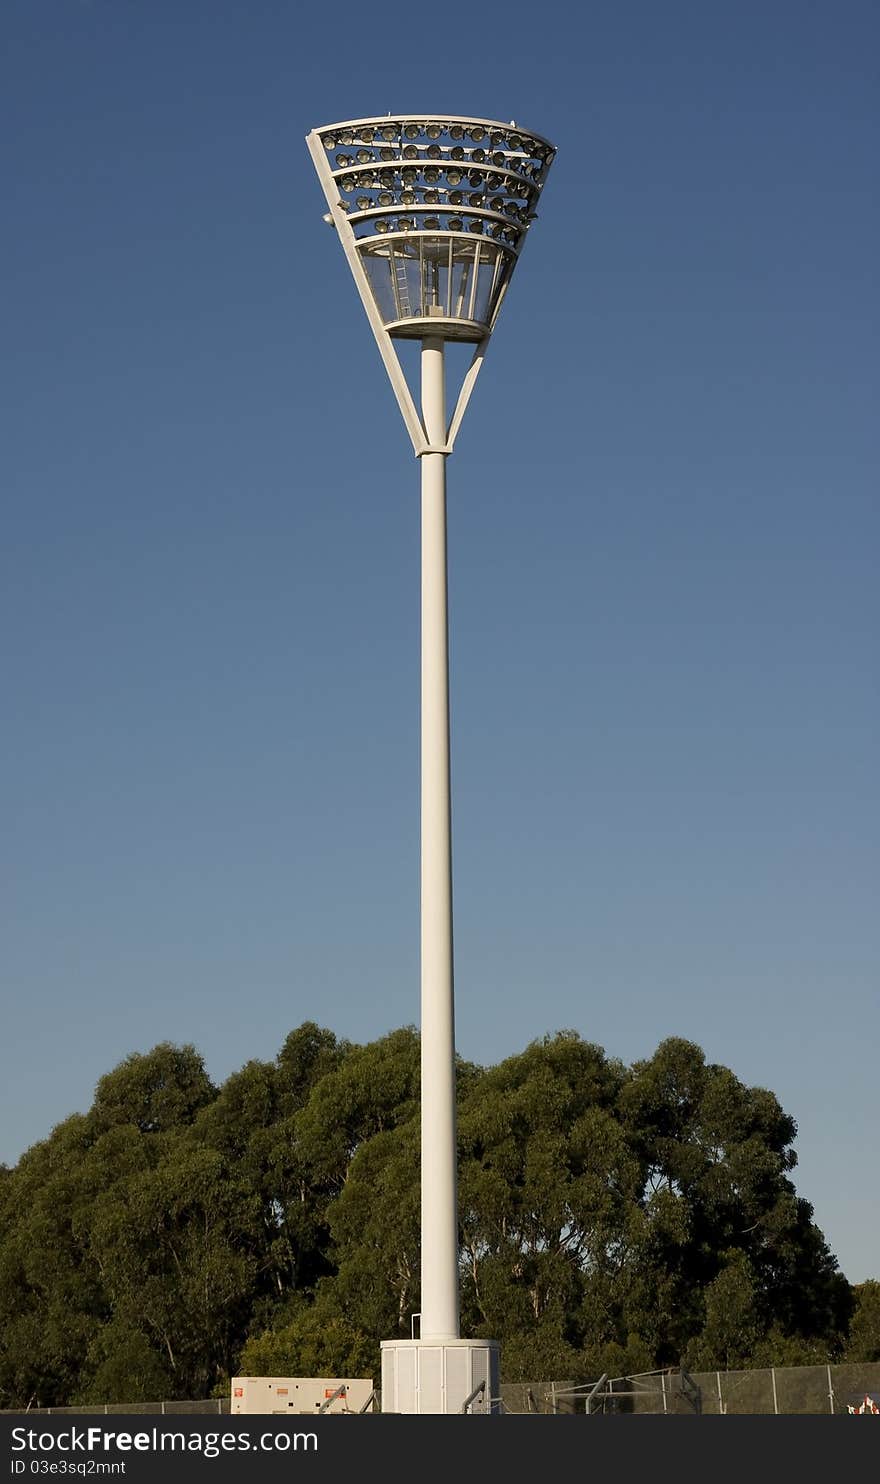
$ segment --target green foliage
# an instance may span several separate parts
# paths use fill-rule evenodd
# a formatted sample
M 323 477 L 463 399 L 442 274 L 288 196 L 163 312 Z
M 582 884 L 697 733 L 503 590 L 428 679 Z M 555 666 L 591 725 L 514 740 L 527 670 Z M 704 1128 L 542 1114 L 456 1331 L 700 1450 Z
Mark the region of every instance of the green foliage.
M 880 1281 L 869 1280 L 853 1288 L 854 1308 L 849 1333 L 849 1339 L 843 1358 L 847 1363 L 870 1363 L 880 1361 Z
M 213 1100 L 216 1092 L 205 1071 L 202 1059 L 192 1046 L 177 1047 L 163 1042 L 146 1055 L 134 1054 L 98 1082 L 91 1117 L 94 1125 L 99 1131 L 121 1124 L 133 1124 L 141 1133 L 160 1133 L 191 1123 L 199 1110 Z
M 343 1061 L 316 1081 L 292 1129 L 299 1159 L 308 1167 L 311 1178 L 319 1181 L 330 1198 L 340 1192 L 346 1182 L 351 1161 L 365 1140 L 413 1116 L 417 1108 L 419 1081 L 419 1043 L 416 1031 L 407 1027 L 366 1046 L 351 1048 Z
M 692 1341 L 686 1353 L 686 1363 L 691 1370 L 738 1369 L 746 1366 L 753 1355 L 760 1333 L 756 1304 L 756 1288 L 753 1270 L 745 1253 L 735 1249 L 724 1254 L 722 1269 L 705 1291 L 705 1319 L 700 1336 Z
M 239 1333 L 246 1322 L 255 1285 L 260 1234 L 258 1204 L 247 1185 L 236 1180 L 221 1155 L 178 1138 L 169 1138 L 155 1168 L 118 1184 L 96 1202 L 90 1225 L 91 1248 L 115 1319 L 147 1335 L 173 1380 L 175 1394 L 201 1396 L 207 1391 L 218 1372 L 228 1372 Z
M 322 1287 L 325 1294 L 332 1288 L 335 1304 L 363 1330 L 381 1339 L 403 1338 L 411 1334 L 411 1315 L 420 1309 L 419 1268 L 419 1124 L 416 1116 L 394 1129 L 382 1130 L 361 1146 L 351 1165 L 348 1178 L 330 1212 L 330 1226 L 338 1268 L 331 1282 L 325 1281 Z
M 566 1359 L 566 1376 L 574 1366 L 568 1355 L 584 1345 L 583 1301 L 592 1278 L 600 1283 L 617 1262 L 616 1245 L 627 1208 L 638 1198 L 639 1166 L 613 1110 L 625 1075 L 622 1068 L 570 1031 L 540 1041 L 489 1071 L 471 1085 L 463 1101 L 460 1122 L 460 1199 L 462 1234 L 463 1315 L 475 1333 L 500 1339 L 506 1375 L 517 1368 L 515 1338 L 524 1338 L 524 1362 L 531 1343 L 534 1353 Z
M 124 1398 L 131 1403 L 152 1401 L 170 1396 L 173 1391 L 173 1377 L 170 1367 L 163 1362 L 148 1334 L 132 1325 L 121 1316 L 117 1316 L 96 1332 L 89 1349 L 84 1370 L 84 1385 L 74 1396 L 75 1404 L 98 1405 Z
M 369 1377 L 378 1381 L 378 1349 L 371 1337 L 339 1315 L 322 1313 L 318 1307 L 304 1310 L 296 1319 L 274 1331 L 267 1331 L 247 1341 L 241 1353 L 237 1374 L 248 1376 L 326 1377 L 330 1378 Z
M 91 1110 L 67 1120 L 0 1175 L 0 1406 L 86 1404 L 225 1394 L 231 1374 L 379 1375 L 379 1340 L 408 1335 L 419 1304 L 419 1040 L 411 1027 L 357 1047 L 309 1021 L 291 1032 L 274 1062 L 250 1061 L 215 1089 L 195 1048 L 164 1045 L 128 1058 L 99 1082 Z M 499 1339 L 505 1380 L 584 1380 L 685 1361 L 693 1369 L 880 1359 L 880 1283 L 851 1290 L 793 1183 L 795 1125 L 770 1091 L 747 1087 L 684 1039 L 665 1040 L 651 1058 L 627 1069 L 571 1030 L 543 1038 L 493 1068 L 458 1064 L 462 1333 Z

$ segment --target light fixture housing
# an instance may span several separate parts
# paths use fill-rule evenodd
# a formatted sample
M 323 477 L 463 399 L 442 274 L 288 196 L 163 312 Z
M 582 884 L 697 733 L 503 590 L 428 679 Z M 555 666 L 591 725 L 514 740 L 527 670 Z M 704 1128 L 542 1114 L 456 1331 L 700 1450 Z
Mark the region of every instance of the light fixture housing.
M 330 209 L 365 304 L 371 307 L 374 333 L 397 339 L 421 339 L 427 334 L 483 346 L 494 326 L 528 230 L 530 215 L 555 152 L 546 138 L 490 119 L 411 114 L 350 121 L 321 127 L 308 136 L 310 148 Z M 342 196 L 367 183 L 352 154 L 332 152 L 337 145 L 382 139 L 382 167 L 373 199 L 359 198 L 349 220 Z M 461 192 L 440 188 L 464 184 L 485 189 L 486 173 L 474 168 L 490 159 L 483 145 L 491 145 L 490 196 L 474 190 L 464 221 L 456 212 L 465 202 Z M 361 167 L 370 153 L 362 148 L 356 154 Z

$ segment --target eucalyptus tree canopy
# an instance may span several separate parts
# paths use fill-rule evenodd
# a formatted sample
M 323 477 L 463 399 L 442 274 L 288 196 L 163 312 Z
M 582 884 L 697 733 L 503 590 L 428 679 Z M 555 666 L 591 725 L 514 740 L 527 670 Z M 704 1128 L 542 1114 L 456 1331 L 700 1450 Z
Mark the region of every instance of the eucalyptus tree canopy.
M 165 1044 L 126 1059 L 99 1081 L 89 1113 L 69 1117 L 0 1176 L 0 1407 L 136 1401 L 221 1393 L 238 1369 L 379 1375 L 379 1340 L 408 1335 L 419 1306 L 419 1038 L 411 1027 L 356 1046 L 309 1021 L 290 1033 L 274 1062 L 249 1061 L 217 1088 L 194 1047 Z M 585 1379 L 686 1360 L 694 1369 L 823 1360 L 877 1358 L 877 1284 L 862 1284 L 850 1332 L 853 1295 L 793 1179 L 796 1125 L 770 1091 L 746 1086 L 685 1039 L 665 1040 L 651 1058 L 627 1068 L 575 1032 L 564 1030 L 487 1069 L 458 1062 L 460 1246 L 463 1333 L 501 1340 L 503 1376 L 513 1380 Z

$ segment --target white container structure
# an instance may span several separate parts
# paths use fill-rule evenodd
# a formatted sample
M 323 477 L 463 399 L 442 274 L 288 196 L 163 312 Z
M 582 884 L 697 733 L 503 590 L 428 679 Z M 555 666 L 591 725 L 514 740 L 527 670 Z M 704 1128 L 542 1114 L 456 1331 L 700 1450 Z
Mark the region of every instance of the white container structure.
M 317 1415 L 361 1412 L 369 1408 L 374 1394 L 373 1381 L 369 1378 L 346 1378 L 256 1377 L 236 1376 L 231 1379 L 230 1413 L 235 1414 L 301 1415 Z
M 490 1415 L 499 1411 L 499 1346 L 493 1341 L 458 1339 L 441 1342 L 401 1340 L 382 1342 L 382 1377 L 381 1400 L 382 1413 L 459 1413 L 466 1411 L 473 1415 Z
M 393 1410 L 428 1413 L 460 1411 L 479 1375 L 497 1394 L 498 1354 L 495 1342 L 460 1340 L 453 976 L 446 511 L 446 466 L 555 152 L 548 140 L 510 123 L 440 114 L 407 114 L 350 121 L 313 130 L 306 138 L 329 208 L 327 219 L 339 236 L 421 469 L 422 532 L 421 669 L 421 1338 L 383 1342 L 383 1399 L 394 1397 Z M 475 351 L 449 417 L 446 405 L 445 344 L 449 341 L 472 343 Z M 417 407 L 395 350 L 395 340 L 421 341 L 421 409 Z

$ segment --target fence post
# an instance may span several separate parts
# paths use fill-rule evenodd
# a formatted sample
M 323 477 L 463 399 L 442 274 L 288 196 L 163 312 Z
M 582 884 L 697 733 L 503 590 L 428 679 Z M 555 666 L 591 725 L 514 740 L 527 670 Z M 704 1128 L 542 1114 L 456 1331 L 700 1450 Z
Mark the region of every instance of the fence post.
M 830 1411 L 833 1416 L 834 1413 L 834 1392 L 833 1388 L 830 1363 L 826 1368 L 827 1372 L 828 1391 Z
M 716 1384 L 718 1399 L 719 1415 L 724 1415 L 724 1408 L 720 1375 L 720 1372 L 716 1371 Z
M 661 1382 L 663 1406 L 663 1414 L 667 1416 L 667 1405 L 666 1382 L 665 1372 L 661 1372 Z
M 779 1415 L 777 1392 L 775 1372 L 775 1368 L 771 1366 L 771 1377 L 773 1400 L 774 1415 Z

